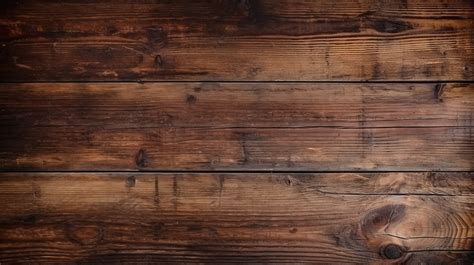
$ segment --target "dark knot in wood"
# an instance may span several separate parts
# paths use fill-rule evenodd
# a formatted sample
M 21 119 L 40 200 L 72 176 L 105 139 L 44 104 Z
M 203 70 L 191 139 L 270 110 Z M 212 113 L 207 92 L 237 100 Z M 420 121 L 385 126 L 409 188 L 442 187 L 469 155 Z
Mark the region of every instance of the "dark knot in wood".
M 139 149 L 139 150 L 135 158 L 135 162 L 137 167 L 142 168 L 147 166 L 147 159 L 146 154 L 144 149 Z
M 136 183 L 136 179 L 135 176 L 129 176 L 126 180 L 126 187 L 131 188 L 131 187 L 135 187 Z
M 381 248 L 380 252 L 381 256 L 386 258 L 389 259 L 398 259 L 403 256 L 404 252 L 403 248 L 400 246 L 393 244 L 389 244 Z

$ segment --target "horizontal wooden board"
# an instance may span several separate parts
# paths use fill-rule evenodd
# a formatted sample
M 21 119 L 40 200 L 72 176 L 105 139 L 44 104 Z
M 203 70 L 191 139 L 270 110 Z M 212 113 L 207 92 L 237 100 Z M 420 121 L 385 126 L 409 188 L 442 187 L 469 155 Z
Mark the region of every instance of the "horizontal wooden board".
M 200 127 L 204 128 L 241 127 L 334 127 L 359 128 L 394 127 L 426 127 L 441 126 L 464 127 L 474 126 L 474 84 L 444 83 L 412 83 L 366 84 L 336 83 L 240 83 L 188 82 L 180 83 L 31 83 L 24 84 L 8 83 L 0 84 L 0 121 L 3 126 L 85 126 L 111 128 L 164 127 Z
M 353 1 L 253 0 L 237 1 L 112 1 L 104 0 L 86 1 L 70 0 L 28 1 L 2 1 L 0 9 L 0 81 L 77 80 L 189 80 L 193 81 L 212 80 L 387 80 L 473 80 L 474 74 L 474 8 L 471 0 L 441 1 L 437 0 Z
M 0 169 L 5 170 L 170 170 L 180 169 L 201 170 L 219 169 L 228 170 L 440 170 L 474 170 L 473 116 L 474 112 L 474 86 L 470 84 L 282 84 L 228 83 L 82 84 L 57 84 L 0 84 Z
M 238 174 L 74 173 L 2 173 L 0 177 L 0 199 L 2 206 L 0 213 L 0 263 L 16 262 L 43 263 L 49 262 L 72 263 L 163 262 L 167 261 L 219 263 L 226 262 L 292 263 L 305 262 L 331 264 L 361 263 L 432 264 L 469 264 L 473 257 L 473 173 L 397 173 L 255 174 Z

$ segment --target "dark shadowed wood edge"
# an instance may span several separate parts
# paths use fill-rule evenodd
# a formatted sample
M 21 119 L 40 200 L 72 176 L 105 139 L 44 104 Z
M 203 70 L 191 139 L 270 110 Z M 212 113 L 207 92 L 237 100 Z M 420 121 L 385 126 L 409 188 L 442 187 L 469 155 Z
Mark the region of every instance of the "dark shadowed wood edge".
M 99 263 L 172 262 L 317 263 L 345 263 L 470 264 L 473 257 L 473 173 L 369 173 L 283 174 L 258 173 L 235 174 L 79 173 L 1 173 L 0 178 L 0 199 L 2 206 L 0 213 L 0 263 L 18 262 Z

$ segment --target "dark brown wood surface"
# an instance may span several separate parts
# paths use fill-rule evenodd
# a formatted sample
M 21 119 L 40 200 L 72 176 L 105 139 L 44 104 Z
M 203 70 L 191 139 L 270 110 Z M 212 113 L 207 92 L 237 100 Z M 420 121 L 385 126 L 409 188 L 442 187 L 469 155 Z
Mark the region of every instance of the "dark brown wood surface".
M 474 0 L 185 0 L 1 0 L 0 5 L 0 265 L 33 264 L 349 264 L 474 265 Z
M 0 146 L 0 165 L 3 170 L 208 170 L 316 170 L 333 171 L 402 170 L 474 170 L 474 139 L 472 134 L 474 119 L 474 86 L 470 84 L 282 84 L 216 83 L 92 84 L 57 84 L 0 84 L 0 134 L 3 140 Z
M 234 1 L 90 1 L 68 0 L 46 1 L 14 1 L 4 0 L 0 5 L 0 81 L 37 81 L 162 80 L 189 80 L 194 81 L 251 80 L 260 81 L 283 80 L 349 80 L 353 81 L 374 80 L 474 80 L 474 61 L 471 55 L 474 48 L 474 13 L 472 0 L 442 1 L 438 0 L 356 1 L 349 0 L 337 1 L 252 0 Z
M 473 173 L 392 173 L 272 174 L 239 174 L 75 173 L 2 173 L 0 177 L 2 209 L 0 216 L 0 262 L 49 263 L 78 263 L 195 262 L 291 263 L 374 264 L 468 264 L 473 257 L 470 251 L 473 243 Z

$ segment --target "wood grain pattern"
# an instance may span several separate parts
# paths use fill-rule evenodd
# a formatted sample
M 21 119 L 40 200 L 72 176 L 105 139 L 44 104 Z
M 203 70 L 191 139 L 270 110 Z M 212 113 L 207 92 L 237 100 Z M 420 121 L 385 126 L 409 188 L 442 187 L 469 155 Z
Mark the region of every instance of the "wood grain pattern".
M 473 173 L 392 173 L 272 174 L 237 174 L 77 173 L 2 173 L 0 177 L 0 201 L 4 202 L 0 216 L 0 262 L 59 263 L 126 263 L 181 262 L 307 263 L 421 264 L 468 264 L 473 257 Z
M 66 0 L 56 1 L 2 1 L 0 10 L 0 81 L 105 80 L 189 80 L 193 81 L 212 80 L 258 80 L 262 81 L 287 80 L 474 80 L 473 44 L 474 36 L 474 8 L 471 0 L 444 1 L 434 0 L 423 1 L 417 0 L 381 1 L 371 0 L 316 1 L 274 0 L 248 1 L 86 1 Z
M 0 264 L 391 264 L 428 265 L 474 264 L 474 0 L 169 0 L 1 0 L 0 5 Z
M 474 170 L 474 140 L 472 136 L 474 105 L 473 84 L 330 84 L 160 83 L 156 84 L 0 84 L 0 133 L 1 137 L 0 164 L 3 170 L 171 170 L 179 169 L 200 170 L 218 169 L 227 170 L 432 170 Z

